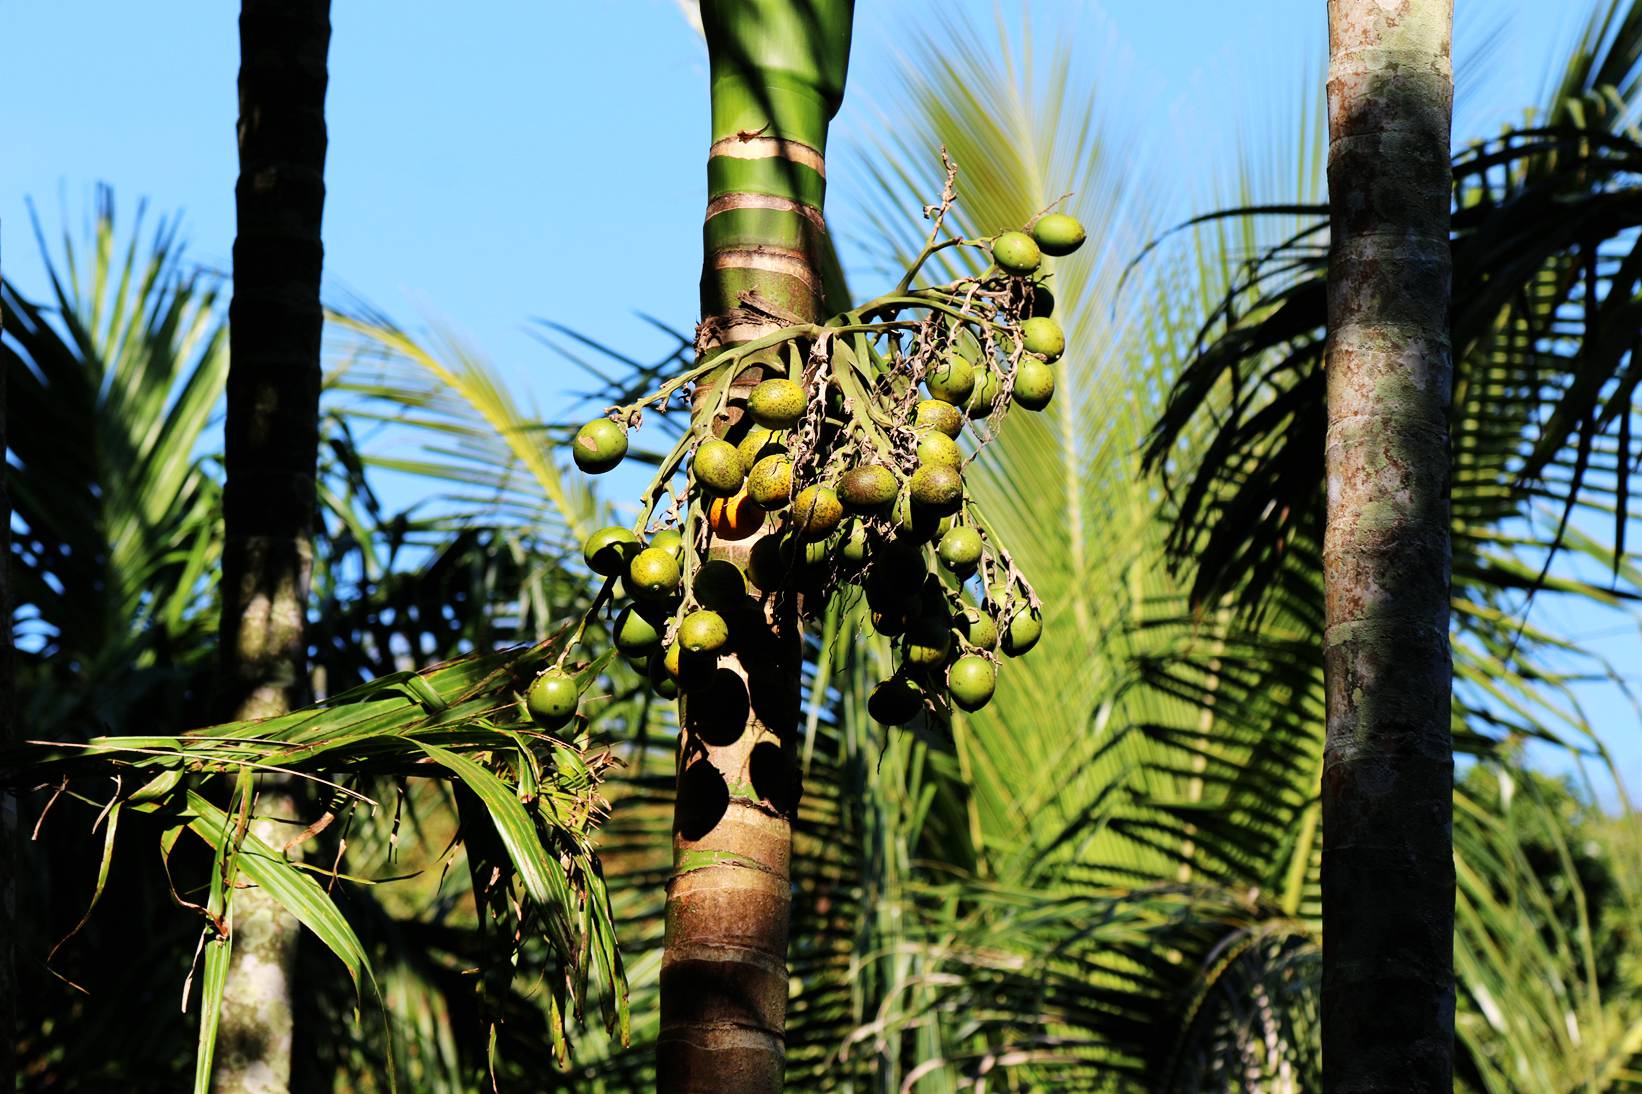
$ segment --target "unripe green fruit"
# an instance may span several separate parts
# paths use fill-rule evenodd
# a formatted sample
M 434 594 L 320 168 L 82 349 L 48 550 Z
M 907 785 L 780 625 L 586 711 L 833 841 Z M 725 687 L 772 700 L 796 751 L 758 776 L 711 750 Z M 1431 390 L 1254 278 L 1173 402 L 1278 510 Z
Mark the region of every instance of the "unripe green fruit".
M 671 596 L 678 590 L 681 578 L 679 562 L 665 548 L 649 547 L 637 553 L 630 562 L 625 582 L 628 592 L 637 599 L 660 600 Z
M 628 452 L 628 440 L 626 430 L 606 417 L 586 423 L 578 430 L 572 445 L 573 460 L 582 471 L 592 474 L 600 474 L 615 468 Z
M 949 466 L 924 464 L 920 466 L 911 477 L 909 484 L 909 495 L 915 507 L 921 507 L 938 516 L 956 511 L 962 501 L 962 480 L 958 471 Z
M 1014 404 L 1031 411 L 1040 411 L 1048 406 L 1055 392 L 1055 377 L 1053 369 L 1048 365 L 1033 358 L 1024 358 L 1017 369 L 1011 394 Z
M 1040 639 L 1042 632 L 1041 616 L 1027 605 L 1023 605 L 1015 611 L 1002 635 L 1002 651 L 1011 656 L 1021 656 L 1034 647 Z
M 783 435 L 764 426 L 752 424 L 736 447 L 742 459 L 743 465 L 749 472 L 760 459 L 773 454 L 785 454 L 786 450 Z
M 997 626 L 990 614 L 978 608 L 966 606 L 964 610 L 955 618 L 954 625 L 959 634 L 971 645 L 988 650 L 996 648 L 999 638 Z
M 972 712 L 980 709 L 988 703 L 994 694 L 996 679 L 996 671 L 991 661 L 976 655 L 964 655 L 954 662 L 948 671 L 947 680 L 948 692 L 954 704 L 966 711 Z
M 676 560 L 682 559 L 684 551 L 684 540 L 681 532 L 675 528 L 669 528 L 661 531 L 652 537 L 648 545 L 649 547 L 665 551 Z
M 954 574 L 968 574 L 977 566 L 982 554 L 982 538 L 974 528 L 967 526 L 957 526 L 944 533 L 939 542 L 937 552 L 942 564 Z
M 797 383 L 786 379 L 770 379 L 762 382 L 753 389 L 748 400 L 748 412 L 756 423 L 771 429 L 789 429 L 802 418 L 806 403 L 804 391 Z
M 799 492 L 793 503 L 794 528 L 803 538 L 813 541 L 823 539 L 837 528 L 843 517 L 843 509 L 836 493 L 829 487 L 813 485 Z
M 940 513 L 915 505 L 910 490 L 897 498 L 892 515 L 897 536 L 907 540 L 925 542 L 939 534 Z
M 910 625 L 904 641 L 903 656 L 906 664 L 921 668 L 933 667 L 944 663 L 951 648 L 951 635 L 948 621 L 921 616 Z
M 679 692 L 678 683 L 667 669 L 663 652 L 658 651 L 650 657 L 648 664 L 648 676 L 653 690 L 664 699 L 677 699 Z
M 577 710 L 579 698 L 579 690 L 574 677 L 554 667 L 534 679 L 527 692 L 526 707 L 533 721 L 545 728 L 555 729 L 567 723 Z
M 745 477 L 745 468 L 740 454 L 735 446 L 726 441 L 714 439 L 705 442 L 697 448 L 692 464 L 695 480 L 709 493 L 719 496 L 731 496 L 740 490 Z
M 698 610 L 687 615 L 680 624 L 678 631 L 678 643 L 689 653 L 713 653 L 723 648 L 729 637 L 728 627 L 722 616 L 712 610 Z
M 964 422 L 963 412 L 959 410 L 953 405 L 940 400 L 929 399 L 918 402 L 913 425 L 915 429 L 922 428 L 934 429 L 952 438 L 956 438 L 961 433 Z
M 1053 314 L 1056 302 L 1053 293 L 1046 285 L 1040 283 L 1033 285 L 1031 301 L 1027 308 L 1026 313 L 1028 317 L 1047 317 Z
M 868 700 L 868 712 L 873 719 L 885 725 L 902 726 L 913 720 L 924 708 L 923 696 L 918 687 L 905 677 L 898 674 L 876 685 Z
M 990 414 L 1001 387 L 1001 380 L 988 369 L 978 376 L 976 387 L 967 405 L 967 413 L 972 420 L 982 418 Z
M 839 554 L 843 561 L 858 565 L 866 560 L 868 551 L 868 537 L 866 528 L 859 520 L 852 518 L 844 525 Z
M 1040 218 L 1033 227 L 1032 235 L 1034 240 L 1043 253 L 1053 256 L 1064 256 L 1077 250 L 1086 239 L 1085 229 L 1077 219 L 1065 213 L 1052 213 Z
M 1061 357 L 1065 349 L 1065 339 L 1063 331 L 1057 321 L 1048 317 L 1034 317 L 1025 320 L 1021 325 L 1021 336 L 1023 345 L 1027 352 L 1041 356 L 1048 362 L 1053 362 Z
M 629 656 L 647 655 L 660 647 L 661 633 L 652 622 L 639 613 L 633 605 L 628 605 L 619 613 L 612 628 L 614 644 L 623 654 Z
M 748 595 L 745 576 L 734 563 L 726 559 L 719 558 L 706 560 L 696 572 L 693 588 L 696 599 L 705 607 L 717 612 L 733 611 L 743 605 Z
M 603 576 L 615 576 L 625 571 L 630 556 L 638 550 L 637 537 L 627 528 L 611 526 L 594 531 L 583 544 L 583 557 L 590 569 Z
M 1001 270 L 1014 275 L 1027 275 L 1036 271 L 1041 264 L 1040 248 L 1033 238 L 1022 232 L 1010 231 L 999 235 L 993 244 L 994 261 Z
M 768 510 L 780 508 L 790 500 L 793 468 L 790 460 L 783 454 L 773 454 L 761 458 L 753 468 L 748 478 L 748 494 L 759 507 Z
M 896 594 L 904 597 L 921 583 L 927 571 L 924 556 L 921 549 L 905 541 L 893 541 L 880 547 L 874 554 L 872 573 L 874 581 L 881 584 L 886 591 L 893 590 Z M 873 590 L 869 587 L 869 596 Z
M 943 466 L 959 470 L 963 462 L 963 454 L 955 440 L 941 432 L 929 431 L 919 438 L 917 446 L 917 454 L 920 465 Z
M 874 512 L 893 502 L 899 490 L 899 483 L 889 468 L 875 464 L 855 468 L 844 474 L 839 482 L 837 494 L 844 505 L 855 512 Z
M 975 374 L 973 365 L 956 352 L 949 352 L 937 366 L 925 375 L 925 385 L 931 398 L 955 405 L 962 405 L 972 392 L 975 381 Z

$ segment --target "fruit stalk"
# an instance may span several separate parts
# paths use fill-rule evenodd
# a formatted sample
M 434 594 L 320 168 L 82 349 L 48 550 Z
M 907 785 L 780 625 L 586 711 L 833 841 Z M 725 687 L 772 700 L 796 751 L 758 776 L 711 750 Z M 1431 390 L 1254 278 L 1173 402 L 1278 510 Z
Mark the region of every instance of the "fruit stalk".
M 802 640 L 795 597 L 779 594 L 732 628 L 732 642 L 707 684 L 682 694 L 674 866 L 668 886 L 657 1088 L 663 1091 L 778 1091 L 783 1087 L 791 828 L 798 790 L 794 758 L 801 701 Z M 828 126 L 843 97 L 853 13 L 853 0 L 703 0 L 701 10 L 710 56 L 712 124 L 698 344 L 706 357 L 823 315 L 825 149 Z M 731 378 L 729 412 L 719 419 L 709 384 L 697 387 L 697 433 L 721 434 L 734 425 L 760 370 L 748 369 Z M 734 543 L 714 542 L 709 554 L 745 568 L 757 535 Z
M 1455 886 L 1451 834 L 1452 791 L 1448 406 L 1451 386 L 1449 221 L 1452 0 L 1331 0 L 1329 79 L 1331 250 L 1328 287 L 1327 394 L 1327 519 L 1325 539 L 1327 727 L 1322 791 L 1323 841 L 1322 1087 L 1326 1091 L 1447 1091 L 1452 1088 L 1455 999 L 1452 965 Z

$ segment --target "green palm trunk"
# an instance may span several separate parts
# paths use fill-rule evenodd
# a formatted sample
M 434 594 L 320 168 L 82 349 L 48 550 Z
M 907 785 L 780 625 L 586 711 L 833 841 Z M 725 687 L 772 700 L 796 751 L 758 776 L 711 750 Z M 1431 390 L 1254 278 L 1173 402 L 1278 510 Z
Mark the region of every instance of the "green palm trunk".
M 792 597 L 770 598 L 762 617 L 739 627 L 734 647 L 710 686 L 683 701 L 673 871 L 668 885 L 657 1084 L 662 1091 L 778 1091 L 783 1083 L 791 826 L 798 794 L 794 749 L 801 699 L 802 635 Z M 826 131 L 843 95 L 853 8 L 852 0 L 706 0 L 701 10 L 711 63 L 712 142 L 708 158 L 709 200 L 705 221 L 700 344 L 708 355 L 822 314 Z M 714 545 L 713 554 L 744 566 L 754 540 Z M 736 379 L 736 407 L 761 375 L 754 368 Z M 736 429 L 733 420 L 712 424 L 717 433 Z
M 1322 1022 L 1326 1091 L 1448 1091 L 1452 1086 L 1454 1033 L 1451 689 L 1448 411 L 1452 370 L 1448 328 L 1451 268 L 1449 236 L 1452 0 L 1331 0 L 1329 77 L 1331 250 L 1326 358 L 1328 503 L 1325 539 L 1327 730 L 1322 786 L 1324 942 Z
M 240 21 L 240 160 L 227 396 L 221 646 L 225 713 L 236 720 L 281 714 L 307 701 L 306 612 L 312 559 L 322 320 L 320 290 L 329 0 L 244 0 Z M 284 1091 L 290 1083 L 293 1016 L 291 980 L 299 928 L 296 920 L 257 888 L 237 892 L 231 907 L 232 955 L 221 1020 L 214 1088 L 223 1093 Z M 290 838 L 297 813 L 290 786 L 264 781 L 251 831 L 276 849 Z

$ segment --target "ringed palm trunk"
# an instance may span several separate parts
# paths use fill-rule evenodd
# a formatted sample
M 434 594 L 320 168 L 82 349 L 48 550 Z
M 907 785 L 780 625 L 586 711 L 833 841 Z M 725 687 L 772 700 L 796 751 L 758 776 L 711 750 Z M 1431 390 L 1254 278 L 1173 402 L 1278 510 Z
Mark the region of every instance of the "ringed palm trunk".
M 1326 600 L 1327 731 L 1323 780 L 1323 1058 L 1325 1091 L 1451 1091 L 1454 1034 L 1451 691 L 1448 407 L 1451 387 L 1449 238 L 1452 0 L 1329 0 L 1329 175 L 1332 239 L 1328 292 Z
M 794 751 L 801 701 L 802 638 L 793 596 L 783 595 L 733 625 L 732 646 L 709 685 L 683 698 L 674 835 L 675 861 L 668 887 L 657 1085 L 661 1091 L 779 1091 L 783 1085 L 791 826 L 798 796 Z M 704 0 L 701 7 L 711 66 L 712 141 L 708 161 L 709 199 L 704 228 L 701 341 L 708 355 L 822 314 L 824 158 L 828 126 L 843 97 L 854 0 Z M 745 567 L 754 540 L 713 546 L 712 553 Z M 762 373 L 752 368 L 737 379 L 732 405 L 739 407 Z M 733 420 L 711 424 L 720 434 L 737 426 Z
M 226 429 L 221 645 L 225 715 L 237 720 L 278 715 L 308 701 L 305 630 L 315 507 L 320 365 L 323 171 L 327 142 L 324 112 L 329 34 L 329 0 L 244 0 L 240 18 L 239 151 Z M 231 955 L 212 1086 L 220 1094 L 285 1091 L 291 1082 L 292 978 L 299 925 L 260 889 L 246 887 L 231 900 Z M 295 833 L 296 805 L 290 785 L 263 780 L 252 831 L 278 848 Z

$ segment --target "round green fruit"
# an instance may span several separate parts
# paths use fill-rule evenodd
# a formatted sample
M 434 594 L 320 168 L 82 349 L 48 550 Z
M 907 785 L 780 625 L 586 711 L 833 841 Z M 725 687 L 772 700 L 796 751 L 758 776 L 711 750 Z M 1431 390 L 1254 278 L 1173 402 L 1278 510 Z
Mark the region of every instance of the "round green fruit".
M 1033 227 L 1032 236 L 1037 245 L 1045 255 L 1062 256 L 1075 252 L 1084 242 L 1086 237 L 1084 226 L 1075 218 L 1065 213 L 1052 213 L 1040 218 Z
M 763 381 L 754 388 L 748 399 L 748 412 L 757 424 L 773 430 L 792 428 L 804 415 L 806 401 L 804 391 L 798 384 L 790 380 L 777 378 Z
M 1011 656 L 1021 656 L 1033 648 L 1040 639 L 1042 632 L 1042 623 L 1041 616 L 1027 605 L 1023 605 L 1015 611 L 1002 635 L 1002 651 Z
M 582 471 L 591 474 L 600 474 L 615 468 L 627 454 L 628 442 L 626 430 L 606 417 L 586 423 L 578 430 L 572 445 L 572 454 L 575 463 Z
M 1032 298 L 1026 310 L 1027 317 L 1047 317 L 1053 314 L 1056 302 L 1053 293 L 1046 285 L 1039 283 L 1032 286 Z
M 917 455 L 921 465 L 942 466 L 959 469 L 963 462 L 963 453 L 954 439 L 939 431 L 928 431 L 918 440 Z
M 949 352 L 937 366 L 925 375 L 925 385 L 931 398 L 955 405 L 962 405 L 972 392 L 975 381 L 974 365 L 955 352 Z
M 731 561 L 721 558 L 706 560 L 696 573 L 693 585 L 694 596 L 703 606 L 716 612 L 732 611 L 742 606 L 748 595 L 746 579 L 741 570 Z
M 955 618 L 954 625 L 958 633 L 972 646 L 989 650 L 996 648 L 999 638 L 997 626 L 990 614 L 976 607 L 968 606 Z
M 714 439 L 705 442 L 696 449 L 692 464 L 695 479 L 707 492 L 721 497 L 733 495 L 740 490 L 745 478 L 746 469 L 740 454 L 735 446 L 724 440 Z
M 952 701 L 963 710 L 971 712 L 979 710 L 989 702 L 994 693 L 996 681 L 996 670 L 992 663 L 983 657 L 971 654 L 960 657 L 948 670 L 947 685 Z
M 1063 331 L 1057 321 L 1052 318 L 1039 316 L 1027 319 L 1021 324 L 1021 336 L 1024 347 L 1028 352 L 1042 357 L 1045 361 L 1052 362 L 1059 359 L 1065 351 L 1065 339 Z
M 917 686 L 904 676 L 896 675 L 876 686 L 868 698 L 868 714 L 876 721 L 889 726 L 902 726 L 913 720 L 924 708 L 923 695 Z
M 812 541 L 824 539 L 837 528 L 843 517 L 843 509 L 837 494 L 830 487 L 813 485 L 799 492 L 793 503 L 794 527 L 804 539 Z
M 618 650 L 629 657 L 648 654 L 660 647 L 661 632 L 632 605 L 628 605 L 618 614 L 612 629 L 614 642 Z
M 1024 358 L 1017 369 L 1012 392 L 1013 403 L 1031 411 L 1041 411 L 1049 405 L 1055 392 L 1055 375 L 1051 366 L 1032 358 Z
M 1010 231 L 999 235 L 993 243 L 993 257 L 998 267 L 1007 273 L 1017 275 L 1027 275 L 1036 271 L 1042 263 L 1039 245 L 1024 232 Z
M 577 710 L 579 698 L 579 689 L 574 677 L 556 668 L 552 668 L 543 673 L 532 682 L 527 692 L 526 707 L 533 721 L 546 728 L 557 728 L 567 723 Z
M 962 479 L 958 471 L 948 465 L 919 465 L 909 481 L 909 495 L 915 507 L 921 507 L 932 513 L 943 515 L 956 511 L 962 501 Z
M 914 504 L 910 491 L 899 496 L 892 511 L 892 517 L 897 536 L 909 541 L 926 542 L 939 534 L 940 514 Z
M 583 557 L 590 569 L 603 576 L 615 576 L 625 571 L 629 557 L 638 550 L 637 537 L 627 528 L 611 526 L 594 531 L 583 544 Z
M 770 511 L 784 506 L 791 499 L 792 477 L 793 469 L 792 464 L 785 454 L 772 454 L 761 458 L 754 466 L 748 478 L 748 493 L 756 505 Z
M 920 616 L 909 626 L 904 640 L 903 655 L 906 664 L 922 668 L 934 667 L 944 663 L 951 649 L 951 632 L 947 621 Z
M 759 460 L 769 455 L 786 453 L 786 449 L 782 434 L 761 425 L 752 424 L 747 430 L 738 444 L 737 449 L 745 468 L 750 471 Z
M 673 595 L 679 588 L 681 577 L 679 562 L 666 549 L 653 546 L 636 553 L 629 564 L 625 584 L 629 593 L 636 598 L 651 600 L 663 600 Z
M 985 417 L 991 413 L 995 401 L 1001 389 L 1001 380 L 988 369 L 979 375 L 975 389 L 967 405 L 967 411 L 970 418 L 977 419 Z
M 966 574 L 972 572 L 978 564 L 982 554 L 982 540 L 980 534 L 973 528 L 966 525 L 961 525 L 952 528 L 941 537 L 937 547 L 937 553 L 943 566 L 955 574 Z
M 654 691 L 664 699 L 677 699 L 679 692 L 677 681 L 667 668 L 664 655 L 660 650 L 650 656 L 648 663 L 648 677 Z
M 663 550 L 676 560 L 682 559 L 684 551 L 684 540 L 681 532 L 675 528 L 669 528 L 663 530 L 652 537 L 648 546 L 656 549 Z
M 888 468 L 881 465 L 874 464 L 854 468 L 843 475 L 839 482 L 837 493 L 844 506 L 855 512 L 871 512 L 879 510 L 893 502 L 899 490 L 899 484 L 895 476 Z
M 712 610 L 699 610 L 690 613 L 681 621 L 678 631 L 678 642 L 687 653 L 713 653 L 723 648 L 729 638 L 728 626 L 722 616 Z
M 952 404 L 937 399 L 929 399 L 918 402 L 913 425 L 915 429 L 927 428 L 939 431 L 952 439 L 960 435 L 964 422 L 964 414 Z
M 846 563 L 859 564 L 866 561 L 869 548 L 869 540 L 866 527 L 859 520 L 852 518 L 845 523 L 841 536 L 839 551 L 840 558 Z

